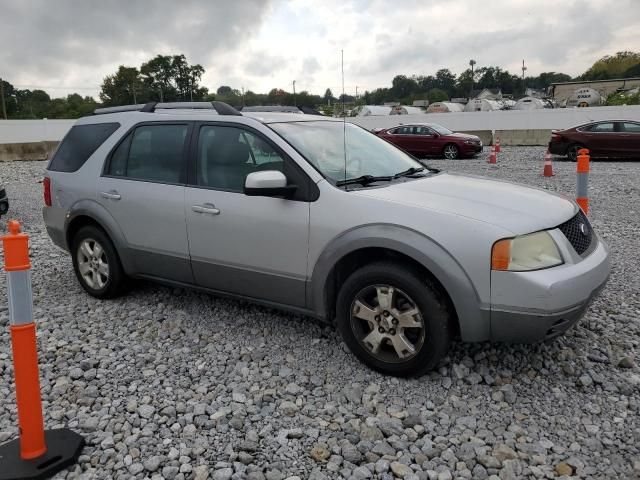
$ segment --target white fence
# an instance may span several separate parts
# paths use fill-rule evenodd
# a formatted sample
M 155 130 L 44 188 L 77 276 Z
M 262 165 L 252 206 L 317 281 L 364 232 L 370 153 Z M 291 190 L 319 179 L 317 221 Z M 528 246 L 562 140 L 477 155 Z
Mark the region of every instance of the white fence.
M 435 113 L 412 115 L 374 116 L 348 118 L 348 120 L 369 129 L 374 128 L 387 128 L 401 123 L 428 122 L 437 123 L 456 131 L 517 130 L 538 130 L 561 129 L 597 120 L 616 119 L 640 120 L 640 106 L 619 106 L 615 107 L 603 107 L 535 110 L 525 111 L 498 111 Z M 0 120 L 0 144 L 38 142 L 47 140 L 52 141 L 60 141 L 76 120 L 43 120 Z
M 46 141 L 60 141 L 75 122 L 75 120 L 54 120 L 42 119 L 40 120 L 0 120 L 0 144 L 17 143 L 26 143 Z

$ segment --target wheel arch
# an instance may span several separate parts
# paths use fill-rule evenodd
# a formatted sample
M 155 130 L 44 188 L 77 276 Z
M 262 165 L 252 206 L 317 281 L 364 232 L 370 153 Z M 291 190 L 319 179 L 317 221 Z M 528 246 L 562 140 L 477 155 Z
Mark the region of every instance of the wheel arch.
M 489 310 L 482 310 L 478 294 L 465 271 L 447 250 L 432 239 L 409 228 L 385 224 L 376 224 L 357 228 L 346 232 L 331 241 L 318 258 L 315 264 L 307 293 L 307 303 L 319 317 L 332 321 L 335 317 L 335 300 L 340 287 L 345 278 L 358 267 L 372 261 L 390 259 L 414 266 L 434 280 L 446 296 L 452 308 L 456 328 L 463 339 L 472 341 L 488 339 L 490 332 Z
M 105 208 L 96 202 L 88 200 L 84 200 L 77 203 L 71 208 L 66 217 L 64 230 L 66 246 L 70 252 L 73 237 L 78 230 L 84 226 L 89 225 L 93 225 L 103 230 L 113 243 L 123 268 L 127 274 L 134 270 L 131 257 L 127 253 L 125 237 L 117 223 Z

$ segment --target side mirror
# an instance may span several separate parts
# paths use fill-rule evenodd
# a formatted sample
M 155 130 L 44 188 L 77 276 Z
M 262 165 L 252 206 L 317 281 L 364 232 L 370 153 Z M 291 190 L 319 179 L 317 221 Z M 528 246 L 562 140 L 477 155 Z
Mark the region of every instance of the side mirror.
M 296 192 L 297 185 L 287 185 L 287 180 L 285 176 L 282 172 L 275 170 L 266 170 L 251 173 L 246 177 L 244 189 L 245 195 L 250 196 L 282 197 L 289 198 Z

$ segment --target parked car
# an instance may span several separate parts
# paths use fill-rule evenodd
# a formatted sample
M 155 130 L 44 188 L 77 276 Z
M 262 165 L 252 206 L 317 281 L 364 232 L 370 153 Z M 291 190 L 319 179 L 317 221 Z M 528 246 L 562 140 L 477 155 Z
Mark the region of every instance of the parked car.
M 376 134 L 418 158 L 426 156 L 443 156 L 448 159 L 454 159 L 467 156 L 473 156 L 481 152 L 483 148 L 481 139 L 477 136 L 460 133 L 455 133 L 443 126 L 431 123 L 420 123 L 422 124 L 401 125 L 387 129 L 376 129 Z
M 574 201 L 539 189 L 493 180 L 447 173 L 425 167 L 398 148 L 356 125 L 325 117 L 280 113 L 241 114 L 223 103 L 211 102 L 208 111 L 201 104 L 153 104 L 97 110 L 95 115 L 79 119 L 63 140 L 45 171 L 43 212 L 47 231 L 55 244 L 69 251 L 77 279 L 90 295 L 103 299 L 122 294 L 126 277 L 141 278 L 242 298 L 335 322 L 346 344 L 366 365 L 390 375 L 417 375 L 435 367 L 457 335 L 464 341 L 533 342 L 557 337 L 577 322 L 609 276 L 609 251 Z
M 9 203 L 5 188 L 0 183 L 0 217 L 1 217 L 7 213 L 9 208 Z
M 549 144 L 549 150 L 551 154 L 566 156 L 574 162 L 577 157 L 577 151 L 581 148 L 588 148 L 592 157 L 611 157 L 616 158 L 631 157 L 640 158 L 640 122 L 627 120 L 607 120 L 594 122 L 563 130 L 553 130 Z

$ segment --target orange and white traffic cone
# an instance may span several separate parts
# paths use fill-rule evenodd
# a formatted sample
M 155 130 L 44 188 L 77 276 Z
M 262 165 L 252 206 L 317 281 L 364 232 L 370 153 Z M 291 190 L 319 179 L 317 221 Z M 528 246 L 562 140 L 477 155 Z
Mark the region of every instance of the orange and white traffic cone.
M 500 153 L 501 149 L 500 138 L 498 135 L 496 138 L 495 147 L 496 153 Z
M 28 242 L 29 236 L 21 232 L 19 221 L 8 221 L 9 234 L 2 237 L 8 296 L 11 339 L 13 356 L 17 413 L 19 428 L 19 438 L 0 445 L 0 480 L 48 478 L 57 472 L 75 463 L 84 444 L 84 439 L 78 434 L 66 428 L 44 431 L 41 399 L 35 324 L 32 317 L 32 296 Z
M 583 148 L 578 151 L 577 162 L 577 176 L 576 197 L 576 201 L 580 207 L 581 207 L 585 214 L 589 214 L 589 208 L 588 189 L 589 183 L 590 161 L 590 153 L 588 149 Z
M 552 164 L 551 159 L 551 155 L 549 151 L 548 149 L 544 156 L 544 163 L 543 176 L 547 177 L 551 177 L 554 176 Z
M 491 146 L 491 151 L 488 162 L 490 164 L 496 164 L 497 162 L 497 157 L 496 153 L 495 146 Z

